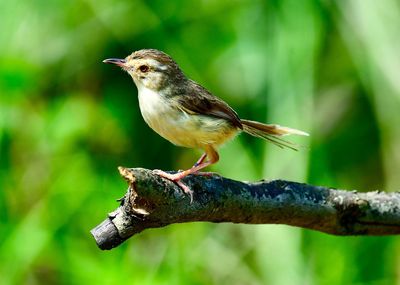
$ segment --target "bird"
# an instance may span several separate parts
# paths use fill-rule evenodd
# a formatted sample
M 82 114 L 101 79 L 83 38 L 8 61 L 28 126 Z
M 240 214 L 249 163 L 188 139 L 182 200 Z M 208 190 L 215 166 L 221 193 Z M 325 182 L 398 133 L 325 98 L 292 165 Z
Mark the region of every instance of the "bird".
M 156 174 L 175 183 L 186 193 L 191 196 L 189 201 L 193 202 L 193 192 L 181 179 L 191 174 L 202 174 L 201 170 L 219 161 L 218 147 L 235 137 L 239 133 L 243 132 L 255 137 L 266 140 L 282 148 L 298 149 L 294 144 L 281 138 L 286 135 L 296 135 L 309 136 L 306 132 L 295 129 L 274 124 L 265 124 L 257 121 L 242 119 L 238 116 L 237 112 L 221 99 L 217 97 L 201 85 L 187 77 L 172 57 L 158 49 L 142 49 L 134 52 L 125 58 L 110 58 L 103 60 L 104 63 L 113 64 L 120 67 L 131 76 L 138 90 L 138 98 L 140 111 L 145 122 L 158 134 L 175 145 L 188 148 L 202 149 L 204 152 L 195 164 L 189 169 L 172 174 L 161 170 L 153 170 Z

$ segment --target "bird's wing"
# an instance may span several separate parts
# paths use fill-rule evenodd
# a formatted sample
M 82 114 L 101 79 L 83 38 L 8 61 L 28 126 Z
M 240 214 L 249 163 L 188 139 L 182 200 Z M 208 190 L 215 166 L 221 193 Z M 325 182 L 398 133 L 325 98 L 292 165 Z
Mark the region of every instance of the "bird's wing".
M 185 94 L 182 94 L 177 98 L 180 104 L 185 111 L 190 114 L 206 115 L 227 120 L 234 126 L 243 129 L 240 119 L 237 113 L 226 103 L 213 95 L 207 90 L 203 87 L 191 80 L 190 85 L 189 92 L 186 90 Z

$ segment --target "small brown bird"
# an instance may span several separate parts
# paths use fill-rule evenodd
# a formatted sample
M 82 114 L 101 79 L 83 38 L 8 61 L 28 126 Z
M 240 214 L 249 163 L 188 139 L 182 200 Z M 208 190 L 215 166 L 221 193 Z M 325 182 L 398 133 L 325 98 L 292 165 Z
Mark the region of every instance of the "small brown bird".
M 278 137 L 290 134 L 303 135 L 309 135 L 302 131 L 273 124 L 264 124 L 259 122 L 241 119 L 233 109 L 226 103 L 213 95 L 202 86 L 186 77 L 176 62 L 168 55 L 158 50 L 152 49 L 143 49 L 133 53 L 124 59 L 109 58 L 102 62 L 114 64 L 129 73 L 137 87 L 141 114 L 148 125 L 160 135 L 175 145 L 191 148 L 200 148 L 205 152 L 191 169 L 172 174 L 156 169 L 157 174 L 176 183 L 187 193 L 192 197 L 192 191 L 180 180 L 190 174 L 196 174 L 202 169 L 217 162 L 219 158 L 216 148 L 229 140 L 242 131 L 256 137 L 267 140 L 280 147 L 296 148 L 289 142 Z

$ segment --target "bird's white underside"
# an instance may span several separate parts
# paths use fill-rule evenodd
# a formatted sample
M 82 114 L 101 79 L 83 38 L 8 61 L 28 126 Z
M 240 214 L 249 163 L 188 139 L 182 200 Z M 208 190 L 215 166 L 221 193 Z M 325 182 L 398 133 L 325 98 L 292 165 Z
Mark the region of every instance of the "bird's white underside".
M 234 137 L 238 130 L 225 120 L 203 115 L 197 115 L 189 114 L 182 109 L 177 107 L 166 102 L 165 96 L 161 92 L 157 92 L 146 87 L 139 82 L 135 82 L 138 89 L 139 104 L 142 116 L 149 126 L 160 135 L 171 142 L 176 145 L 193 148 L 204 148 L 208 145 L 217 146 Z

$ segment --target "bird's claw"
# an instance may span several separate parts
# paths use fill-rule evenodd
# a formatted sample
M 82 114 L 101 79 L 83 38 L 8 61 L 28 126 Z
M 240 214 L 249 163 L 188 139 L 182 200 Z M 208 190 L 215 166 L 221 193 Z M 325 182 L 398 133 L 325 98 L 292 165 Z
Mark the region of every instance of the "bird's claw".
M 177 180 L 172 182 L 175 182 L 184 192 L 185 193 L 190 196 L 190 204 L 192 204 L 193 200 L 193 191 L 185 184 L 180 180 Z
M 189 195 L 190 197 L 190 203 L 194 202 L 193 201 L 193 191 L 185 184 L 181 181 L 181 177 L 177 174 L 179 174 L 179 172 L 175 174 L 171 174 L 161 170 L 157 169 L 156 169 L 152 171 L 154 172 L 153 173 L 171 181 L 178 185 L 183 191 L 185 193 Z

